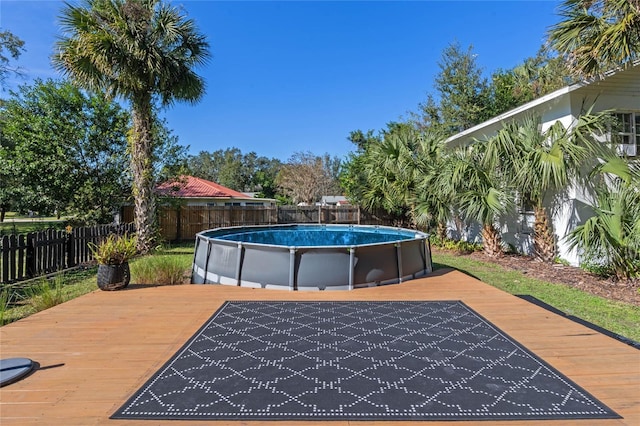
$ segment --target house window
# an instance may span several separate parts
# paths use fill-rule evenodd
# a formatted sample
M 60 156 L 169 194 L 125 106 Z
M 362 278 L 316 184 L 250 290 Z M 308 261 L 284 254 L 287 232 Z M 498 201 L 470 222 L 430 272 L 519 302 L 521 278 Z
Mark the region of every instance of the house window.
M 617 150 L 620 155 L 628 157 L 635 157 L 639 155 L 640 137 L 640 113 L 628 112 L 622 113 L 614 113 L 613 116 L 615 120 L 611 128 L 611 141 L 617 145 Z
M 225 202 L 225 206 L 241 206 L 241 203 L 239 202 Z

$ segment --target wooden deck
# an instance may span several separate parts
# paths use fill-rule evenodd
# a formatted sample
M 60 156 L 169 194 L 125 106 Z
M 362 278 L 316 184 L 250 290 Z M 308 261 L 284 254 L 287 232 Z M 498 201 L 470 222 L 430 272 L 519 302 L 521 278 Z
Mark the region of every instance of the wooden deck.
M 40 368 L 24 380 L 0 389 L 0 421 L 1 425 L 57 424 L 72 425 L 111 424 L 141 425 L 160 424 L 154 421 L 110 420 L 109 416 L 181 347 L 225 300 L 461 300 L 625 418 L 614 420 L 581 420 L 548 422 L 555 425 L 640 425 L 640 351 L 494 288 L 459 272 L 442 270 L 431 276 L 397 285 L 338 292 L 292 292 L 209 285 L 193 285 L 166 287 L 135 286 L 119 292 L 94 292 L 12 324 L 0 328 L 0 358 L 27 357 L 39 363 Z M 221 422 L 167 421 L 170 425 L 189 424 L 287 424 L 287 422 Z M 543 424 L 543 421 L 517 421 L 495 422 L 455 422 L 455 424 L 502 425 Z M 333 421 L 334 425 L 368 425 L 372 422 Z M 378 422 L 374 424 L 414 424 L 406 422 Z M 425 422 L 425 424 L 453 424 L 449 422 Z M 303 422 L 308 425 L 320 422 Z

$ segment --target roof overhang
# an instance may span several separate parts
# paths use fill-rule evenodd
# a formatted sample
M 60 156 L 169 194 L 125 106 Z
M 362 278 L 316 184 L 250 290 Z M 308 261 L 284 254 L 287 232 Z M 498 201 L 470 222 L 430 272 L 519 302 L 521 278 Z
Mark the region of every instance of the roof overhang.
M 606 73 L 602 76 L 597 78 L 582 81 L 569 85 L 508 111 L 493 118 L 456 134 L 446 139 L 445 143 L 448 144 L 454 143 L 469 136 L 480 132 L 484 129 L 489 128 L 501 122 L 507 121 L 521 114 L 534 109 L 548 103 L 558 100 L 563 97 L 568 95 L 572 92 L 592 84 L 596 84 L 601 81 L 626 70 L 640 66 L 640 59 L 632 63 L 627 67 L 613 70 Z

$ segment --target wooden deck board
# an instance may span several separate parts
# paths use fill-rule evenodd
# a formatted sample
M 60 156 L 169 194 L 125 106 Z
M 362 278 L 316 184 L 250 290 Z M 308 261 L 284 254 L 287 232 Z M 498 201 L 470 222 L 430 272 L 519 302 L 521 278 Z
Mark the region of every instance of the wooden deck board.
M 350 291 L 297 292 L 194 285 L 169 287 L 131 286 L 127 290 L 115 292 L 94 292 L 12 324 L 0 328 L 0 358 L 27 357 L 39 363 L 40 369 L 24 380 L 0 389 L 0 424 L 5 425 L 54 424 L 106 424 L 147 425 L 158 422 L 124 420 L 110 420 L 109 416 L 121 405 L 186 342 L 223 303 L 228 300 L 460 300 L 624 417 L 619 420 L 581 420 L 548 422 L 554 425 L 640 425 L 640 351 L 631 347 L 455 271 L 440 271 L 434 275 L 401 284 Z M 510 421 L 494 423 L 514 426 L 546 423 L 542 421 Z M 217 424 L 275 425 L 273 422 L 246 421 L 242 422 L 213 422 Z M 329 423 L 336 426 L 356 425 L 363 426 L 363 422 L 338 421 Z M 410 422 L 365 422 L 378 425 L 406 425 Z M 211 423 L 171 421 L 171 425 Z M 487 421 L 455 423 L 487 426 Z M 425 422 L 430 425 L 449 424 L 452 422 Z M 294 425 L 302 422 L 276 422 Z M 321 422 L 303 422 L 308 426 Z

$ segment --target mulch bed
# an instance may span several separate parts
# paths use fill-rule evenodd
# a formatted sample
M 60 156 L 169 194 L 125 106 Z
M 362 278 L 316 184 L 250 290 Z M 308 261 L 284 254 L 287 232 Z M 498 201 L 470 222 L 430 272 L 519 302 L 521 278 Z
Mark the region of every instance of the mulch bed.
M 576 267 L 557 264 L 546 264 L 530 256 L 514 255 L 506 255 L 500 258 L 492 258 L 487 256 L 482 252 L 475 252 L 468 255 L 464 255 L 476 260 L 498 264 L 506 269 L 515 270 L 534 278 L 554 283 L 562 284 L 585 291 L 594 295 L 613 300 L 640 306 L 640 280 L 620 281 L 611 278 L 605 279 Z

